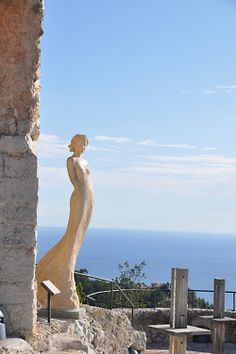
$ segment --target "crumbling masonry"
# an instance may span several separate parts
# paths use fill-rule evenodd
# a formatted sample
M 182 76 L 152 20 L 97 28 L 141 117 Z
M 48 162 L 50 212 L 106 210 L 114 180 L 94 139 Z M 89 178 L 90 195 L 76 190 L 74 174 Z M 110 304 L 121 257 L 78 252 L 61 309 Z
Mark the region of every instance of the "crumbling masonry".
M 40 58 L 39 41 L 42 31 L 41 26 L 43 11 L 42 0 L 0 0 L 0 309 L 4 313 L 8 334 L 20 335 L 24 336 L 33 332 L 36 319 L 35 266 L 36 240 L 36 227 L 38 190 L 36 143 L 39 133 L 39 62 Z

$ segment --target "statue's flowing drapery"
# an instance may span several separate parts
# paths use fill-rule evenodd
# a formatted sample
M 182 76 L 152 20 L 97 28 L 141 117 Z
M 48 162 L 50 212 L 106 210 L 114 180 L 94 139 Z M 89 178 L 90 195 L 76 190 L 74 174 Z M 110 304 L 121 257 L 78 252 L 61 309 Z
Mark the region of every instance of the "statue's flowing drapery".
M 88 168 L 87 162 L 79 156 L 71 156 L 67 161 L 67 169 L 69 177 L 74 187 L 74 190 L 71 196 L 70 203 L 70 212 L 68 224 L 66 231 L 60 242 L 59 242 L 41 259 L 36 268 L 36 275 L 38 286 L 38 302 L 45 307 L 47 299 L 47 295 L 40 285 L 43 280 L 50 280 L 61 290 L 61 294 L 56 296 L 53 300 L 52 307 L 56 309 L 73 309 L 78 308 L 79 304 L 74 278 L 74 273 L 77 256 L 83 241 L 84 235 L 89 224 L 91 216 L 93 203 L 93 194 L 91 181 Z

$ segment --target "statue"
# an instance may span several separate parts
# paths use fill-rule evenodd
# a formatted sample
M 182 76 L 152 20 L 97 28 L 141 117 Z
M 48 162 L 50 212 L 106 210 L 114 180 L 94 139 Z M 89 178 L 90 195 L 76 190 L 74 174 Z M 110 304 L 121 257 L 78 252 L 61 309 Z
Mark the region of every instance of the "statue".
M 74 279 L 74 273 L 77 256 L 84 238 L 84 235 L 89 224 L 92 212 L 93 202 L 93 191 L 87 163 L 81 156 L 88 144 L 87 136 L 78 134 L 73 137 L 69 146 L 70 150 L 74 154 L 67 159 L 67 169 L 70 180 L 74 188 L 70 201 L 70 212 L 68 224 L 65 234 L 59 242 L 50 250 L 46 254 L 39 262 L 36 268 L 36 277 L 38 285 L 38 302 L 45 307 L 47 306 L 47 294 L 40 284 L 44 280 L 50 280 L 61 290 L 61 294 L 54 297 L 52 303 L 52 308 L 62 310 L 76 310 L 79 306 L 79 299 L 76 291 L 76 287 Z

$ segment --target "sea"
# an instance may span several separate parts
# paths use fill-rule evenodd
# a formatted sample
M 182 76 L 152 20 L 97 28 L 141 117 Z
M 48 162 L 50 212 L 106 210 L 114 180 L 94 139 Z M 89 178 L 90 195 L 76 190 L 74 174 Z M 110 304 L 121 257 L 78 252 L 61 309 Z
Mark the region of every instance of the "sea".
M 232 291 L 236 291 L 236 235 L 164 231 L 159 231 L 104 229 L 89 228 L 86 235 L 77 260 L 76 269 L 87 268 L 91 275 L 112 279 L 119 275 L 118 265 L 128 261 L 132 267 L 135 263 L 147 262 L 144 271 L 147 277 L 144 281 L 146 284 L 167 282 L 171 282 L 171 267 L 177 267 L 189 269 L 189 286 L 191 289 L 206 290 L 213 290 L 213 286 L 214 278 L 226 279 L 226 290 Z M 38 248 L 37 260 L 38 262 L 48 250 L 60 240 L 65 231 L 65 228 L 59 227 L 39 227 L 38 234 Z M 213 303 L 213 295 L 205 293 L 196 294 Z M 232 294 L 226 295 L 226 308 L 232 308 Z

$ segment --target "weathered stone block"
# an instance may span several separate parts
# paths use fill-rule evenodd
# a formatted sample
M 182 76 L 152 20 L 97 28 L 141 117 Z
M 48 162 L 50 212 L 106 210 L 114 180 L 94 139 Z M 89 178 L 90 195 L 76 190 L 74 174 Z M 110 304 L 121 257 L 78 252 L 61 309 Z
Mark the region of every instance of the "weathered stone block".
M 27 298 L 25 304 L 10 304 L 6 303 L 0 305 L 1 310 L 5 317 L 6 326 L 7 330 L 7 335 L 13 335 L 25 336 L 29 335 L 34 331 L 35 327 L 35 317 L 31 315 L 35 311 L 34 304 L 30 298 Z
M 0 224 L 0 248 L 5 246 L 16 247 L 16 248 L 21 247 L 30 248 L 35 247 L 36 241 L 36 239 L 35 234 L 36 236 L 35 226 L 27 226 L 17 223 L 12 223 L 8 224 Z
M 37 165 L 38 167 L 37 157 L 32 154 L 23 158 L 21 157 L 9 156 L 3 157 L 4 163 L 4 172 L 7 177 L 16 177 L 20 178 L 22 177 L 33 178 L 37 177 Z
M 13 205 L 9 203 L 4 204 L 0 203 L 0 211 L 1 209 L 0 218 L 0 224 L 15 224 L 15 223 L 28 226 L 34 226 L 36 223 L 36 219 L 37 215 L 36 208 L 35 210 L 37 204 L 31 205 L 33 206 L 23 205 Z
M 2 286 L 1 282 L 8 281 L 8 282 L 25 281 L 27 282 L 32 281 L 33 276 L 28 270 L 33 268 L 35 263 L 35 248 L 28 248 L 30 249 L 11 247 L 3 246 L 1 247 L 0 268 L 0 272 L 1 276 L 0 281 L 0 289 Z M 0 302 L 2 301 L 0 295 Z M 0 291 L 4 291 L 4 289 L 0 290 Z
M 31 354 L 35 353 L 32 348 L 27 342 L 20 338 L 8 338 L 4 340 L 1 340 L 0 343 L 0 353 L 5 354 L 9 353 L 14 354 Z
M 6 222 L 5 213 L 2 209 L 2 207 L 0 207 L 0 224 L 4 224 L 5 220 Z
M 27 154 L 29 151 L 29 143 L 28 138 L 16 136 L 3 136 L 1 137 L 0 138 L 0 149 L 1 153 L 10 154 L 8 155 L 18 156 L 23 154 Z M 1 128 L 1 124 L 0 126 Z
M 32 226 L 36 225 L 37 211 L 36 209 L 37 203 L 36 203 L 31 206 L 23 205 L 6 205 L 6 206 L 3 210 L 5 214 L 5 219 L 8 223 L 11 221 L 26 225 L 27 226 Z
M 0 176 L 1 178 L 4 174 L 3 170 L 4 170 L 3 162 L 3 158 L 0 154 Z
M 32 282 L 25 282 L 18 280 L 20 281 L 10 282 L 5 281 L 0 281 L 0 307 L 1 305 L 6 303 L 9 305 L 24 304 L 26 305 L 30 300 L 32 303 L 33 297 L 33 292 L 34 290 L 32 286 Z
M 38 187 L 38 179 L 36 178 L 12 178 L 6 177 L 4 178 L 0 178 L 0 201 L 3 202 L 12 202 L 16 203 L 23 202 L 26 204 L 30 205 L 34 205 L 37 203 Z

